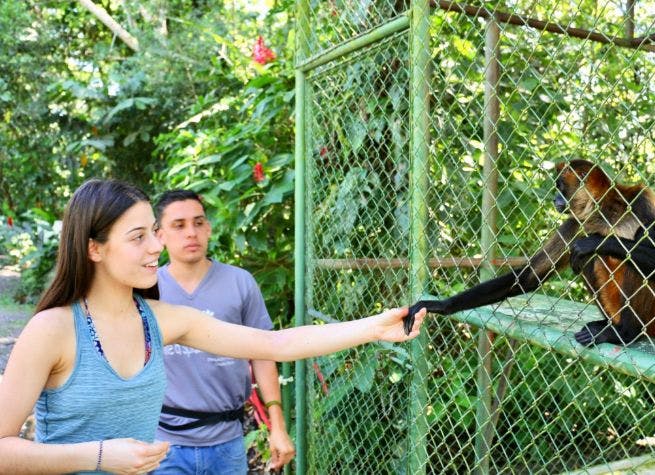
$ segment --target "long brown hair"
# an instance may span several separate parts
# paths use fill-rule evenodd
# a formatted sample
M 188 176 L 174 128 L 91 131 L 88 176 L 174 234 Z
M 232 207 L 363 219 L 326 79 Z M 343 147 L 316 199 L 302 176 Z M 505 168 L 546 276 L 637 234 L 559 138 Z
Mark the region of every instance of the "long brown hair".
M 36 312 L 51 308 L 69 305 L 87 294 L 94 276 L 95 266 L 88 257 L 88 246 L 90 238 L 99 243 L 105 243 L 113 224 L 130 208 L 138 202 L 149 202 L 147 195 L 137 187 L 121 181 L 92 179 L 87 181 L 75 191 L 66 208 L 64 215 L 55 274 L 54 279 L 37 304 Z M 135 291 L 148 298 L 158 298 L 157 285 L 149 289 L 135 289 Z

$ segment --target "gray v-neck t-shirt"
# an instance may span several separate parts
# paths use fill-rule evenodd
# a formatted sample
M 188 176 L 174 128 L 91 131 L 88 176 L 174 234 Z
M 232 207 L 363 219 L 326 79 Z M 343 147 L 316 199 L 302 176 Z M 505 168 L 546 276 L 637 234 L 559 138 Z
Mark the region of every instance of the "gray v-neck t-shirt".
M 206 412 L 217 412 L 235 409 L 243 405 L 251 393 L 251 382 L 248 361 L 224 357 L 202 352 L 192 348 L 176 344 L 163 347 L 167 382 L 164 404 L 173 407 Z M 177 305 L 184 305 L 196 308 L 223 321 L 268 330 L 274 328 L 266 309 L 262 295 L 252 275 L 243 269 L 212 260 L 212 265 L 195 290 L 189 294 L 172 278 L 167 265 L 158 270 L 158 281 L 160 300 Z M 237 420 L 181 431 L 170 431 L 159 427 L 155 439 L 168 441 L 173 445 L 196 446 L 209 446 L 233 440 L 243 434 L 241 422 Z M 181 425 L 193 420 L 163 413 L 160 420 L 171 425 Z

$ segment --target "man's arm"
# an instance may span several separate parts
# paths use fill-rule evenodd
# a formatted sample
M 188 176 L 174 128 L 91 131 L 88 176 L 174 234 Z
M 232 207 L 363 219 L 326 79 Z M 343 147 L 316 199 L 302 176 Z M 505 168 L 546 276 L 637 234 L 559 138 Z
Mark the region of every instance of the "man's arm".
M 295 454 L 295 447 L 287 431 L 284 419 L 281 403 L 279 404 L 270 404 L 267 408 L 271 426 L 269 438 L 269 443 L 271 451 L 271 469 L 279 469 L 291 461 Z M 275 362 L 264 360 L 253 360 L 252 365 L 254 377 L 257 383 L 262 399 L 265 404 L 274 401 L 281 401 L 281 395 L 277 367 Z

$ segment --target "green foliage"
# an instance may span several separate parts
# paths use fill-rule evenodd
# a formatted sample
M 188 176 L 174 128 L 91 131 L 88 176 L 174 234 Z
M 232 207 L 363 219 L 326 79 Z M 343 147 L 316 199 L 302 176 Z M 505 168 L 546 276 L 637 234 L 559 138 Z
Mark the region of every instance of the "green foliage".
M 17 302 L 34 304 L 47 284 L 56 259 L 61 222 L 39 209 L 33 209 L 24 213 L 14 220 L 13 226 L 9 227 L 5 222 L 0 228 L 0 254 L 6 253 L 5 264 L 19 267 L 21 274 L 21 280 L 20 285 L 13 297 Z
M 261 424 L 256 430 L 252 430 L 247 433 L 244 439 L 244 444 L 247 450 L 253 449 L 265 460 L 269 460 L 271 456 L 270 447 L 268 443 L 269 432 L 267 427 L 265 424 Z
M 406 402 L 398 393 L 398 389 L 406 390 L 412 367 L 407 349 L 396 345 L 383 344 L 378 346 L 369 345 L 360 349 L 320 358 L 313 367 L 314 376 L 327 382 L 316 384 L 311 409 L 311 419 L 322 423 L 311 433 L 312 441 L 330 440 L 329 446 L 324 445 L 321 460 L 310 460 L 310 466 L 318 473 L 323 473 L 329 466 L 331 471 L 356 471 L 355 467 L 373 473 L 381 473 L 391 464 L 400 467 L 406 454 L 404 436 L 408 428 Z
M 293 112 L 293 96 L 290 72 L 280 65 L 263 71 L 248 82 L 237 96 L 223 98 L 211 117 L 159 136 L 157 153 L 166 157 L 167 171 L 156 176 L 155 185 L 158 190 L 173 188 L 190 188 L 202 195 L 213 230 L 210 254 L 221 260 L 243 266 L 253 272 L 266 297 L 269 311 L 279 324 L 287 325 L 290 317 L 293 298 L 293 210 L 292 199 L 294 187 L 293 156 L 293 133 L 291 117 Z M 263 168 L 264 180 L 258 181 L 253 170 L 258 163 Z
M 290 70 L 291 23 L 286 12 L 291 0 L 281 1 L 268 10 L 236 9 L 231 6 L 185 1 L 169 2 L 164 8 L 151 2 L 116 4 L 105 1 L 107 11 L 139 40 L 139 52 L 134 53 L 77 2 L 45 2 L 8 0 L 0 5 L 0 98 L 3 114 L 0 118 L 0 215 L 16 217 L 36 208 L 49 216 L 60 216 L 71 192 L 89 176 L 124 178 L 150 191 L 170 186 L 190 186 L 206 194 L 217 236 L 211 247 L 218 258 L 248 267 L 256 273 L 271 301 L 271 314 L 286 318 L 290 310 L 291 294 L 292 148 L 293 85 Z M 30 262 L 26 270 L 24 291 L 37 290 L 49 265 L 45 260 L 53 254 L 40 246 L 36 235 L 15 251 Z M 260 34 L 279 57 L 274 63 L 263 67 L 251 61 L 252 47 Z M 253 182 L 252 168 L 258 162 L 264 167 L 265 181 Z M 197 154 L 185 148 L 191 144 L 201 153 L 199 165 L 191 163 Z M 44 226 L 25 215 L 31 232 Z M 201 115 L 213 109 L 213 117 Z M 186 127 L 177 126 L 190 118 Z
M 285 40 L 290 27 L 283 9 L 290 2 L 284 1 L 261 17 L 248 10 L 184 1 L 170 2 L 165 6 L 151 2 L 104 3 L 107 12 L 139 39 L 139 52 L 133 52 L 76 1 L 51 2 L 8 0 L 0 5 L 0 179 L 0 207 L 18 214 L 36 206 L 58 216 L 72 190 L 90 176 L 109 176 L 126 179 L 149 190 L 152 175 L 161 171 L 166 162 L 153 154 L 156 136 L 166 132 L 186 118 L 227 96 L 237 94 L 254 69 L 251 65 L 250 52 L 257 36 L 280 24 L 279 32 L 266 41 Z M 287 45 L 272 43 L 276 49 Z

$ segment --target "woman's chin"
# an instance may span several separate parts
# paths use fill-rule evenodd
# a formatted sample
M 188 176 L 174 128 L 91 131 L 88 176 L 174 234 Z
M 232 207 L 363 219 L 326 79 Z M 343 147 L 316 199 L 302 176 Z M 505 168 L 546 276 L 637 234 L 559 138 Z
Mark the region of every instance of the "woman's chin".
M 132 287 L 138 289 L 147 289 L 152 287 L 156 285 L 157 283 L 157 276 L 155 273 L 155 275 L 140 279 L 132 284 Z

